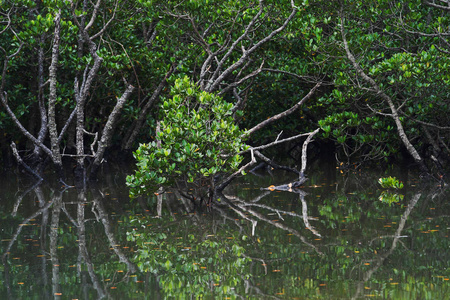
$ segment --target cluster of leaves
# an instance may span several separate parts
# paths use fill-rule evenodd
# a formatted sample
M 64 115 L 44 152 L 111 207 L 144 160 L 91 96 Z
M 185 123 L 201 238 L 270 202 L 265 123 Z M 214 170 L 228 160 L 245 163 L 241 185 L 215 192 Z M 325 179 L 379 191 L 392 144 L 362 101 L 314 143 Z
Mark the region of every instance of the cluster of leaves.
M 164 185 L 172 185 L 179 180 L 183 180 L 200 185 L 200 180 L 209 178 L 210 184 L 213 184 L 213 176 L 219 172 L 228 172 L 237 170 L 243 158 L 239 153 L 246 149 L 246 146 L 241 138 L 244 132 L 236 125 L 232 116 L 232 105 L 216 95 L 202 91 L 186 77 L 175 81 L 171 91 L 172 98 L 165 99 L 161 105 L 161 113 L 160 130 L 156 134 L 155 140 L 148 144 L 141 144 L 134 154 L 137 161 L 138 170 L 134 174 L 127 177 L 127 185 L 132 188 L 130 194 L 135 196 L 153 191 Z
M 390 176 L 389 177 L 379 178 L 378 182 L 379 182 L 382 187 L 386 189 L 397 189 L 395 190 L 401 189 L 404 187 L 403 183 L 398 180 L 397 178 Z

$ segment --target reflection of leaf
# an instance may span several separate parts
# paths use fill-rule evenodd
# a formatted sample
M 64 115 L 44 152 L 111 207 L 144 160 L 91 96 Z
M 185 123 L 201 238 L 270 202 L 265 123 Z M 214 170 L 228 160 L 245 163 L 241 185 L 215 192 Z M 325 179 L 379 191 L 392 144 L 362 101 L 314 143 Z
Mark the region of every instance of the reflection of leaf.
M 380 196 L 379 199 L 381 201 L 389 204 L 398 202 L 402 200 L 403 200 L 404 195 L 395 193 L 392 193 L 387 191 L 383 191 Z
M 248 239 L 241 236 L 229 236 L 230 232 L 224 231 L 206 235 L 198 234 L 190 228 L 183 235 L 178 227 L 172 229 L 172 224 L 163 219 L 158 220 L 163 229 L 147 228 L 149 220 L 135 218 L 132 223 L 141 225 L 132 234 L 128 234 L 128 240 L 135 242 L 137 249 L 134 260 L 142 271 L 158 274 L 160 287 L 168 297 L 172 296 L 178 299 L 180 295 L 208 295 L 212 292 L 217 293 L 221 291 L 224 295 L 233 296 L 237 287 L 242 286 L 242 278 L 249 278 L 249 264 L 251 260 L 244 256 L 245 248 L 240 244 Z M 217 283 L 214 290 L 209 289 L 210 283 Z

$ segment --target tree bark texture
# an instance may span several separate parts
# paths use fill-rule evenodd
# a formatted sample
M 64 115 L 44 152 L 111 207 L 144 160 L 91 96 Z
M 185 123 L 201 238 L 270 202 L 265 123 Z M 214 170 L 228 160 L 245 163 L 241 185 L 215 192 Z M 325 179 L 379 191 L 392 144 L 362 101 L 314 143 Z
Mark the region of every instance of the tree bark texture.
M 103 160 L 104 153 L 110 142 L 116 125 L 117 124 L 117 120 L 122 110 L 123 106 L 130 96 L 133 91 L 135 87 L 129 84 L 126 89 L 122 96 L 118 99 L 116 104 L 109 116 L 104 128 L 101 138 L 99 142 L 97 152 L 96 150 L 94 161 L 91 168 L 90 174 L 91 178 L 95 177 L 97 172 L 98 168 Z
M 58 60 L 59 53 L 60 33 L 61 23 L 60 25 L 61 12 L 61 8 L 57 13 L 54 20 L 55 25 L 54 38 L 53 36 L 52 56 L 51 63 L 49 69 L 49 91 L 48 114 L 48 127 L 51 145 L 52 159 L 57 170 L 59 176 L 63 178 L 62 160 L 58 142 L 58 134 L 56 120 L 56 103 L 57 95 L 56 88 L 57 80 L 56 75 Z
M 41 44 L 39 45 L 38 56 L 38 97 L 37 95 L 38 100 L 38 104 L 40 116 L 41 126 L 38 135 L 37 139 L 42 143 L 47 135 L 48 131 L 47 112 L 45 104 L 45 98 L 43 90 L 44 86 L 44 52 L 43 45 L 45 38 L 45 34 L 41 34 Z M 42 150 L 40 146 L 34 145 L 33 156 L 34 163 L 38 163 L 41 159 Z

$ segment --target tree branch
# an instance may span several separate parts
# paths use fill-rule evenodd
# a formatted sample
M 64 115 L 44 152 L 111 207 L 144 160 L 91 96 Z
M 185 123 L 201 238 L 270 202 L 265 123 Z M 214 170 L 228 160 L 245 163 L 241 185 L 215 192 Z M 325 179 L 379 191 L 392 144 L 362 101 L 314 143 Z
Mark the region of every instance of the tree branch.
M 98 147 L 93 164 L 91 171 L 91 176 L 95 175 L 98 167 L 102 163 L 104 153 L 106 149 L 109 145 L 114 130 L 116 125 L 117 119 L 120 114 L 124 104 L 134 90 L 134 86 L 129 84 L 126 89 L 122 96 L 118 99 L 116 104 L 109 116 L 104 128 Z
M 273 116 L 266 120 L 258 124 L 252 128 L 246 131 L 245 136 L 249 136 L 254 132 L 260 129 L 277 120 L 285 117 L 289 115 L 299 108 L 302 104 L 312 97 L 312 96 L 317 89 L 321 84 L 321 82 L 319 82 L 309 91 L 307 95 L 302 98 L 299 102 L 287 110 L 274 116 Z
M 419 165 L 420 168 L 423 172 L 428 173 L 428 169 L 423 161 L 421 157 L 415 148 L 411 143 L 408 138 L 406 134 L 400 119 L 398 115 L 398 111 L 393 102 L 390 96 L 380 89 L 379 85 L 370 77 L 365 73 L 351 52 L 345 35 L 344 28 L 344 19 L 341 13 L 341 34 L 343 41 L 344 46 L 347 57 L 356 71 L 358 75 L 374 89 L 377 95 L 387 102 L 390 108 L 392 114 L 392 118 L 396 124 L 397 130 L 400 138 L 408 151 L 414 159 Z

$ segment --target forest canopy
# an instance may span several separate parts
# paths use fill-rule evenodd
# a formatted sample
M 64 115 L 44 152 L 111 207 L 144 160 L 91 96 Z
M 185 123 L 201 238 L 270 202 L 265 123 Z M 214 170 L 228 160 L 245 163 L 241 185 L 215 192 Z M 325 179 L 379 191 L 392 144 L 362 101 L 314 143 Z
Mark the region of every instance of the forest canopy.
M 289 138 L 321 128 L 315 139 L 316 148 L 332 152 L 339 162 L 405 162 L 428 176 L 443 179 L 449 166 L 449 136 L 450 32 L 449 1 L 309 1 L 303 0 L 261 1 L 219 1 L 197 0 L 184 1 L 132 0 L 58 1 L 2 0 L 0 12 L 0 163 L 5 169 L 16 163 L 39 179 L 51 168 L 64 180 L 66 161 L 75 166 L 75 176 L 83 182 L 96 178 L 99 167 L 106 158 L 119 159 L 119 154 L 131 155 L 141 144 L 157 145 L 157 126 L 168 116 L 173 119 L 184 115 L 189 106 L 167 102 L 178 80 L 187 80 L 196 94 L 217 99 L 223 115 L 222 124 L 235 128 L 232 135 L 241 142 L 232 145 L 218 135 L 216 150 L 226 156 L 228 152 L 218 148 L 232 147 L 233 157 L 249 147 L 258 147 L 282 138 L 294 145 L 302 140 Z M 223 171 L 214 164 L 194 171 L 212 173 Z M 195 117 L 204 122 L 211 121 L 212 113 L 198 113 Z M 233 171 L 242 159 L 236 156 Z M 170 115 L 164 101 L 173 106 Z

